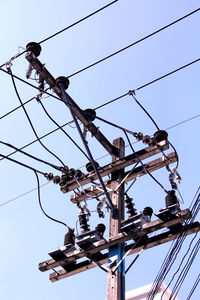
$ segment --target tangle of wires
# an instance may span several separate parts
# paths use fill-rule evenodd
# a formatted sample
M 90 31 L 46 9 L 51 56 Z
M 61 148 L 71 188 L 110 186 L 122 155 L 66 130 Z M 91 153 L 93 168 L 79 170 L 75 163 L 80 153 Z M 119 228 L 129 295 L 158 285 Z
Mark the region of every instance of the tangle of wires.
M 182 229 L 177 239 L 173 241 L 168 253 L 165 258 L 157 275 L 153 283 L 150 291 L 147 297 L 147 300 L 153 300 L 158 291 L 162 283 L 166 277 L 173 265 L 180 251 L 185 240 L 187 235 L 187 231 L 184 230 L 185 226 L 186 226 L 188 231 L 190 229 L 196 217 L 200 210 L 200 191 L 196 197 L 196 198 L 192 207 L 191 208 L 191 219 L 186 220 Z M 183 272 L 176 282 L 171 296 L 176 295 L 180 288 L 190 268 L 199 249 L 199 239 L 198 241 L 191 251 L 189 258 L 186 263 L 183 269 Z M 183 259 L 180 263 L 182 264 Z

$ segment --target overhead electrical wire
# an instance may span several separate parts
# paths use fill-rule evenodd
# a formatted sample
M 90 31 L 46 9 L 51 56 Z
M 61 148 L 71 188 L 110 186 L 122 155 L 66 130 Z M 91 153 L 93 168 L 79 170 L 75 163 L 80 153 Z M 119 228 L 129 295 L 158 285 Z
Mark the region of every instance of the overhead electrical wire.
M 186 299 L 187 300 L 191 299 L 192 296 L 195 290 L 200 282 L 200 272 L 196 279 L 188 295 Z
M 32 129 L 32 130 L 38 141 L 44 149 L 57 159 L 63 166 L 65 166 L 64 162 L 54 153 L 45 146 L 41 141 L 35 129 L 29 116 L 27 112 L 19 95 L 15 82 L 14 77 L 13 77 L 11 69 L 10 68 L 10 72 L 12 81 L 14 88 L 15 91 L 18 99 L 20 103 L 21 104 L 25 114 Z
M 198 240 L 193 248 L 187 261 L 182 271 L 175 284 L 173 290 L 172 288 L 172 293 L 169 299 L 171 300 L 171 299 L 175 300 L 175 298 L 179 291 L 190 269 L 193 263 L 195 258 L 196 258 L 197 254 L 200 249 L 200 239 L 198 239 Z
M 134 94 L 136 93 L 133 91 L 129 91 L 129 95 L 131 95 L 135 101 L 142 109 L 145 113 L 151 120 L 155 126 L 157 130 L 160 130 L 159 126 L 157 124 L 153 118 L 144 107 L 137 99 Z M 168 142 L 169 144 L 173 149 L 175 153 L 177 158 L 177 162 L 176 169 L 178 168 L 179 162 L 179 157 L 177 152 L 175 148 L 171 142 L 169 140 Z M 163 155 L 165 156 L 164 152 L 162 150 Z
M 31 192 L 36 190 L 36 188 L 35 188 L 20 195 L 7 201 L 0 204 L 0 206 L 2 206 L 19 198 Z M 184 121 L 178 123 L 170 127 L 165 129 L 166 130 L 173 128 L 177 126 L 179 126 L 186 122 L 193 120 L 195 118 L 200 116 L 200 115 L 198 115 L 191 118 L 187 119 Z M 37 140 L 37 139 L 33 141 L 18 149 L 20 149 L 20 150 L 25 148 L 38 141 Z M 107 154 L 103 156 L 96 159 L 96 161 L 97 161 L 108 156 L 110 154 Z M 18 152 L 16 151 L 15 151 L 5 156 L 8 157 Z M 50 134 L 58 130 L 58 128 L 55 129 L 49 133 Z M 40 137 L 40 140 L 48 135 L 48 133 L 45 135 Z M 131 188 L 132 184 L 129 186 L 126 192 Z M 69 125 L 68 124 L 68 123 L 65 124 L 61 126 Z M 0 162 L 3 159 L 5 158 L 0 158 Z M 137 141 L 133 143 L 132 144 L 138 143 L 137 142 Z M 86 167 L 84 166 L 80 167 L 79 168 L 79 169 L 83 167 Z M 44 185 L 48 184 L 49 183 L 45 183 Z M 128 146 L 130 145 L 126 145 L 126 147 Z M 136 181 L 136 180 L 137 179 L 133 180 Z M 134 182 L 133 183 L 134 185 Z
M 97 10 L 84 17 L 68 26 L 46 38 L 40 41 L 38 44 L 41 44 L 54 37 L 67 30 L 80 23 L 84 21 L 90 17 L 94 15 L 108 7 L 117 2 L 119 0 L 115 0 L 111 2 Z M 19 53 L 12 58 L 11 59 L 11 60 L 19 57 L 25 53 L 26 51 L 26 50 L 24 51 L 20 53 Z M 3 67 L 7 64 L 5 63 L 0 66 L 1 67 Z
M 45 107 L 41 101 L 39 101 L 39 102 L 42 107 L 44 111 L 48 117 L 58 128 L 59 129 L 68 137 L 71 141 L 83 154 L 88 160 L 90 160 L 88 156 L 83 150 L 74 140 L 62 127 L 62 126 L 59 125 L 50 115 L 47 111 Z
M 200 8 L 199 8 L 195 10 L 174 21 L 157 30 L 134 42 L 107 56 L 85 67 L 67 76 L 69 78 L 78 74 L 100 63 L 120 53 L 137 44 L 157 34 L 162 31 L 179 22 L 197 12 L 200 10 Z
M 160 80 L 168 76 L 172 75 L 172 74 L 181 70 L 191 65 L 200 61 L 200 58 L 197 59 L 182 66 L 174 70 L 155 79 L 133 90 L 135 91 L 139 90 Z M 128 95 L 129 95 L 129 92 L 127 92 L 123 94 L 98 106 L 95 108 L 93 109 L 96 110 L 97 110 L 101 108 L 119 100 Z M 20 81 L 40 91 L 39 87 L 33 85 L 28 82 L 17 76 L 12 73 L 12 76 Z M 22 105 L 19 106 L 8 112 L 0 118 L 1 119 L 5 117 L 12 112 L 13 112 L 20 108 Z M 62 101 L 60 98 L 46 91 L 42 92 L 58 100 Z M 9 75 L 11 75 L 10 72 L 5 70 L 0 67 L 0 70 Z M 31 101 L 35 99 L 35 97 L 32 97 L 32 98 L 23 103 L 23 106 L 24 105 Z
M 148 300 L 152 300 L 156 294 L 162 282 L 166 277 L 175 261 L 177 257 L 178 253 L 179 253 L 187 235 L 187 232 L 184 231 L 184 226 L 182 230 L 181 230 L 177 239 L 173 241 L 172 245 L 169 252 L 166 256 L 156 277 L 153 283 L 149 293 L 147 297 Z M 200 210 L 200 201 L 199 203 L 200 197 L 200 191 L 197 196 L 195 194 L 195 203 L 193 198 L 192 204 L 194 202 L 193 206 L 191 208 L 191 215 L 192 217 L 184 222 L 185 227 L 187 224 L 188 228 L 188 230 L 195 219 Z
M 104 6 L 88 15 L 72 24 L 68 26 L 54 34 L 53 34 L 50 36 L 46 38 L 39 42 L 39 44 L 43 43 L 59 34 L 80 23 L 84 21 L 90 17 L 98 13 L 108 7 L 117 2 L 119 0 L 114 0 L 116 1 L 113 1 Z
M 90 150 L 87 142 L 81 130 L 75 114 L 73 110 L 68 96 L 65 90 L 63 83 L 61 82 L 59 85 L 60 88 L 65 102 L 69 109 L 76 126 L 81 139 L 89 157 L 92 164 L 94 170 L 97 175 L 98 178 L 104 192 L 106 196 L 112 212 L 114 216 L 116 210 L 113 205 L 112 200 L 111 202 L 110 196 L 103 181 L 101 176 L 96 165 L 96 163 L 93 158 L 92 154 Z
M 138 160 L 141 164 L 144 169 L 157 184 L 163 189 L 165 193 L 169 193 L 168 192 L 160 182 L 150 173 L 140 158 L 135 151 L 131 143 L 127 133 L 124 130 L 124 133 L 127 139 L 131 149 L 132 149 L 133 152 L 136 156 Z
M 25 167 L 33 171 L 41 174 L 45 176 L 46 178 L 47 173 L 41 171 L 28 165 L 16 160 L 9 157 L 0 153 L 0 157 L 2 157 L 10 161 L 20 165 L 21 166 Z
M 185 254 L 183 254 L 183 256 L 180 263 L 179 263 L 178 267 L 171 278 L 171 279 L 167 285 L 161 296 L 161 299 L 159 300 L 161 300 L 164 295 L 166 291 L 173 281 L 175 277 L 178 273 L 180 271 L 181 267 L 189 252 L 191 248 L 193 241 L 196 239 L 197 233 L 196 233 L 190 242 L 190 243 L 187 250 Z M 181 274 L 182 272 L 179 273 Z M 178 275 L 180 276 L 182 275 Z
M 39 177 L 37 173 L 38 172 L 34 172 L 37 180 L 37 185 L 38 195 L 39 205 L 44 215 L 51 220 L 55 222 L 59 223 L 63 225 L 69 229 L 71 229 L 67 224 L 54 218 L 53 218 L 46 213 L 43 208 L 41 203 L 40 190 L 40 186 Z
M 1 141 L 0 140 L 0 144 L 2 144 L 6 146 L 16 150 L 18 152 L 27 156 L 31 158 L 47 165 L 59 171 L 62 171 L 63 168 L 55 165 L 39 158 L 32 155 L 26 152 L 24 152 L 24 151 L 9 143 L 8 143 Z

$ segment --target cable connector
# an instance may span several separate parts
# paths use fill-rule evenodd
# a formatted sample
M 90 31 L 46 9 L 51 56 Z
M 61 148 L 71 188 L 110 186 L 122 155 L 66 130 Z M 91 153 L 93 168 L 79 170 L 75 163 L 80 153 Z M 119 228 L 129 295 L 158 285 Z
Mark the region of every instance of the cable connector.
M 128 93 L 130 95 L 135 95 L 136 91 L 137 90 L 129 90 Z

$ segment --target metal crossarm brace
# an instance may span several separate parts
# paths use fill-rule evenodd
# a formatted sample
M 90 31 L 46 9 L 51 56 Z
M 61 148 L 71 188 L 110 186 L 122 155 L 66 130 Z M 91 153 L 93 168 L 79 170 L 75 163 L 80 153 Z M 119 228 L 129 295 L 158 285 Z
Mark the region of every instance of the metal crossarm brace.
M 78 273 L 86 271 L 95 267 L 95 265 L 88 260 L 86 260 L 77 264 L 73 270 L 68 272 L 62 269 L 50 274 L 49 279 L 53 282 L 69 277 Z M 145 250 L 149 249 L 156 246 L 163 244 L 178 238 L 179 234 L 175 233 L 171 233 L 171 231 L 166 231 L 168 232 L 165 232 L 149 238 L 148 243 L 145 248 Z M 197 232 L 200 231 L 200 222 L 196 222 L 190 225 L 185 225 L 183 228 L 185 236 L 186 235 L 192 234 Z M 133 247 L 134 243 L 131 244 L 127 245 L 125 248 L 125 252 L 129 251 L 132 247 L 133 249 L 127 255 L 131 255 L 142 250 L 144 246 L 142 242 L 139 246 Z M 108 253 L 105 253 L 99 261 L 100 264 L 104 264 L 107 262 L 108 258 Z
M 67 94 L 69 98 L 72 108 L 76 116 L 86 127 L 91 133 L 102 145 L 110 154 L 114 154 L 118 157 L 118 152 L 117 148 L 112 145 L 96 126 L 89 120 L 85 117 L 84 112 L 74 101 L 71 97 Z M 44 66 L 37 58 L 32 51 L 28 51 L 25 56 L 25 57 L 29 62 L 32 66 L 41 76 L 49 85 L 52 89 L 62 100 L 65 104 L 66 104 L 65 100 L 62 94 L 60 87 L 56 84 L 56 80 L 55 79 Z
M 60 266 L 60 263 L 67 262 L 72 262 L 76 260 L 103 250 L 116 245 L 120 243 L 126 242 L 132 239 L 137 239 L 137 238 L 158 230 L 177 224 L 191 217 L 190 211 L 187 209 L 181 211 L 177 214 L 177 218 L 168 222 L 165 222 L 159 219 L 156 220 L 152 222 L 149 222 L 143 225 L 141 230 L 140 231 L 129 234 L 122 232 L 111 238 L 111 237 L 104 239 L 101 240 L 94 243 L 94 248 L 90 249 L 83 250 L 81 249 L 77 249 L 73 251 L 68 252 L 65 254 L 66 258 L 67 259 L 63 259 L 60 261 L 55 261 L 54 259 L 50 259 L 40 263 L 39 266 L 39 270 L 43 272 L 59 266 Z
M 177 157 L 175 153 L 176 152 L 174 152 L 167 155 L 164 161 L 162 157 L 155 160 L 151 161 L 146 164 L 145 163 L 145 168 L 143 171 L 143 167 L 138 167 L 133 170 L 134 171 L 129 172 L 125 172 L 124 177 L 129 176 L 125 179 L 124 183 L 126 183 L 131 180 L 135 179 L 138 176 L 142 176 L 147 174 L 147 171 L 152 172 L 168 165 L 176 161 L 177 161 Z M 73 203 L 77 203 L 84 200 L 88 198 L 88 195 L 93 196 L 97 196 L 102 193 L 102 191 L 101 186 L 97 185 L 92 185 L 94 186 L 85 189 L 85 194 L 82 190 L 82 192 L 78 192 L 75 194 L 71 195 L 70 199 Z M 110 184 L 110 180 L 103 181 L 107 189 L 111 187 Z M 112 166 L 111 169 L 112 171 Z

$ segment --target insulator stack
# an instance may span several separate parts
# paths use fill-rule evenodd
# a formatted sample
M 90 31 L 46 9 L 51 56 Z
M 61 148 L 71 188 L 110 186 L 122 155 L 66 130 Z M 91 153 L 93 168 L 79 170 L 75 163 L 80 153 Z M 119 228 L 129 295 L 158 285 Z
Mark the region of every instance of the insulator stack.
M 167 196 L 165 198 L 166 207 L 176 204 L 180 205 L 179 204 L 179 203 L 178 199 L 175 194 L 175 191 L 173 190 L 171 190 Z
M 70 230 L 65 234 L 64 241 L 64 245 L 70 245 L 68 244 L 74 245 L 75 243 L 75 238 L 74 231 L 72 229 L 68 229 Z
M 97 232 L 101 234 L 102 237 L 106 229 L 106 227 L 103 223 L 99 223 L 95 228 Z
M 127 196 L 125 199 L 125 206 L 128 210 L 127 209 L 128 217 L 129 218 L 137 214 L 136 209 L 134 207 L 133 199 Z
M 88 218 L 86 213 L 82 210 L 81 210 L 78 216 L 80 226 L 82 230 L 82 232 L 89 231 L 90 229 L 90 227 L 88 223 Z
M 153 213 L 153 209 L 150 207 L 145 207 L 143 211 L 143 213 L 145 216 L 149 216 L 151 219 L 151 217 Z

